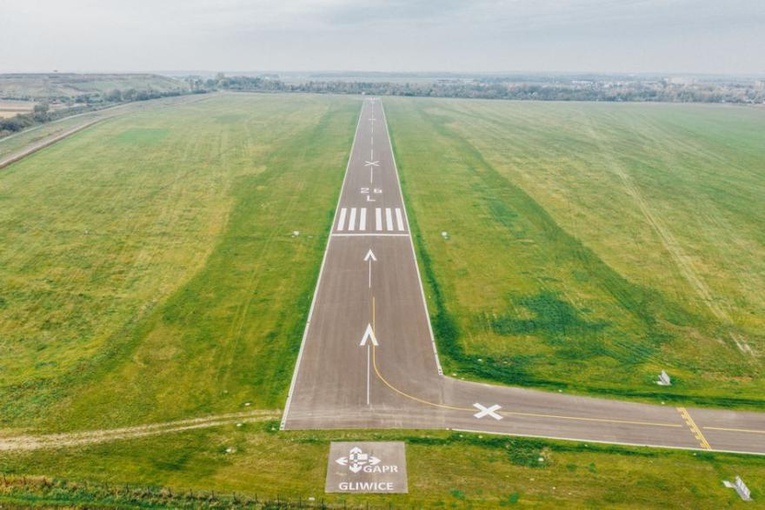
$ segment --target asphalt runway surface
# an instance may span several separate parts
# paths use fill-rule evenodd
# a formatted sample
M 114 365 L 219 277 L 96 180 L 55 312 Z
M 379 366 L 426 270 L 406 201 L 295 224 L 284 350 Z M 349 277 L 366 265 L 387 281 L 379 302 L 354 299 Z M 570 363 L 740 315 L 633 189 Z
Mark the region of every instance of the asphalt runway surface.
M 381 100 L 365 99 L 362 108 L 341 194 L 281 425 L 283 429 L 398 428 L 421 429 L 433 428 L 610 443 L 765 454 L 765 414 L 760 413 L 650 405 L 468 382 L 444 376 L 439 365 Z

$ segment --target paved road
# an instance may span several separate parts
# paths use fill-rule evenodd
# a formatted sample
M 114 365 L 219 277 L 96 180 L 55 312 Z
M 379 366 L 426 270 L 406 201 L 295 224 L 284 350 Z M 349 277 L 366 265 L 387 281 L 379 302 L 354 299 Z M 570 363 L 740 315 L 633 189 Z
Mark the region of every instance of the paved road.
M 765 414 L 639 404 L 467 382 L 444 377 L 439 366 L 381 101 L 366 99 L 363 104 L 346 175 L 281 426 L 286 429 L 390 428 L 445 428 L 529 436 L 656 446 L 765 454 Z

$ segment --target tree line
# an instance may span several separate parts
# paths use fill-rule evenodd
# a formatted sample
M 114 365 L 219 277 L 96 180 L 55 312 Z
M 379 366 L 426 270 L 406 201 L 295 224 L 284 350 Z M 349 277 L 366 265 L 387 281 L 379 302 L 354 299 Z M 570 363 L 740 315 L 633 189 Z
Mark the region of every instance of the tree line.
M 215 80 L 200 81 L 197 86 L 209 90 L 351 94 L 363 94 L 381 96 L 405 96 L 556 101 L 666 102 L 754 103 L 765 103 L 765 87 L 762 82 L 752 81 L 748 83 L 709 81 L 697 81 L 676 83 L 667 79 L 615 81 L 610 79 L 522 82 L 507 78 L 452 79 L 416 82 L 364 81 L 347 81 L 341 80 L 319 81 L 310 80 L 300 83 L 289 83 L 273 77 L 220 76 Z
M 363 81 L 362 76 L 352 79 L 323 79 L 298 82 L 284 81 L 278 75 L 244 76 L 227 76 L 220 72 L 213 78 L 189 77 L 185 80 L 187 87 L 168 91 L 149 89 L 138 90 L 134 88 L 85 93 L 75 96 L 54 97 L 36 105 L 32 112 L 0 120 L 0 138 L 27 128 L 76 114 L 134 101 L 143 101 L 165 97 L 221 91 L 339 94 L 361 95 L 553 101 L 667 102 L 681 102 L 759 104 L 765 103 L 765 85 L 763 81 L 749 80 L 727 81 L 718 79 L 678 81 L 662 78 L 634 78 L 607 76 L 592 76 L 573 78 L 534 76 L 504 77 L 461 77 L 442 79 L 425 78 L 417 81 Z M 67 108 L 53 109 L 50 104 L 66 104 Z

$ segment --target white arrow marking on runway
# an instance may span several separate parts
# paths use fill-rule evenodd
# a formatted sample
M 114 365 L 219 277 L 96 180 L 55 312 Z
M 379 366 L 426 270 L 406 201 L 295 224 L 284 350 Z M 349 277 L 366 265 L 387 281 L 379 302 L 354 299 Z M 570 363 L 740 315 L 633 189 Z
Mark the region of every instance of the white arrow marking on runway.
M 371 404 L 370 403 L 371 369 L 371 346 L 378 346 L 379 344 L 376 338 L 371 324 L 368 324 L 367 328 L 361 341 L 359 346 L 367 346 L 367 390 L 366 395 L 367 405 Z M 371 345 L 366 343 L 371 339 Z M 371 254 L 371 249 L 368 254 Z M 373 253 L 371 258 L 374 258 Z
M 372 262 L 377 260 L 377 259 L 371 249 L 370 249 L 363 260 L 368 262 L 368 285 L 371 289 L 372 277 Z
M 367 345 L 367 341 L 371 339 L 372 345 L 379 346 L 378 340 L 377 340 L 371 325 L 372 324 L 368 324 L 363 337 L 359 345 L 363 346 Z
M 503 417 L 496 413 L 496 411 L 502 408 L 498 405 L 494 405 L 490 407 L 486 407 L 477 402 L 472 405 L 480 411 L 474 415 L 475 418 L 480 419 L 486 416 L 490 416 L 497 420 L 501 420 Z

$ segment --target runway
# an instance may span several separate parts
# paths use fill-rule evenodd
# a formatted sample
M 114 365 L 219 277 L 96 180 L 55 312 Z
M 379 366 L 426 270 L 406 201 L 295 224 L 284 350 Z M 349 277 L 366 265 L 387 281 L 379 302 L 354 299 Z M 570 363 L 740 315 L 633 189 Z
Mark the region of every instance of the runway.
M 765 454 L 765 415 L 759 413 L 649 405 L 461 381 L 443 376 L 438 360 L 382 104 L 379 99 L 364 100 L 341 193 L 281 424 L 283 429 L 436 428 L 609 443 Z

